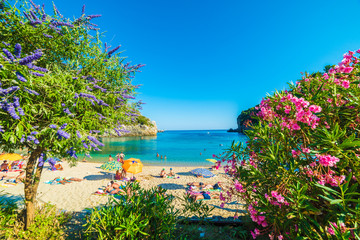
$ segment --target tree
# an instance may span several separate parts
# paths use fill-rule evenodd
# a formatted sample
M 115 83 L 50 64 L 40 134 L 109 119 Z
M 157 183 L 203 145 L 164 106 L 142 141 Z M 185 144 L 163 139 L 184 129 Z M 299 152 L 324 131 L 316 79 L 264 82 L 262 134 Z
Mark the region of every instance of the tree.
M 30 155 L 26 168 L 25 192 L 26 212 L 26 227 L 30 226 L 34 218 L 34 203 L 44 163 L 47 159 L 50 163 L 54 157 L 64 157 L 72 163 L 76 162 L 78 153 L 88 153 L 92 150 L 99 150 L 98 146 L 104 146 L 97 138 L 106 131 L 113 130 L 121 136 L 122 124 L 134 122 L 139 114 L 138 109 L 140 103 L 133 102 L 136 87 L 132 83 L 132 78 L 142 65 L 129 66 L 129 63 L 124 64 L 125 58 L 114 53 L 121 47 L 116 47 L 109 51 L 109 46 L 102 47 L 101 36 L 90 21 L 101 15 L 85 15 L 85 5 L 80 17 L 73 20 L 64 18 L 54 4 L 54 13 L 51 17 L 45 11 L 44 6 L 40 7 L 30 0 L 30 6 L 25 0 L 21 6 L 12 5 L 8 2 L 2 2 L 0 8 L 0 45 L 2 50 L 0 61 L 0 149 L 8 152 L 12 152 L 18 149 L 28 149 Z M 95 30 L 94 34 L 90 33 Z

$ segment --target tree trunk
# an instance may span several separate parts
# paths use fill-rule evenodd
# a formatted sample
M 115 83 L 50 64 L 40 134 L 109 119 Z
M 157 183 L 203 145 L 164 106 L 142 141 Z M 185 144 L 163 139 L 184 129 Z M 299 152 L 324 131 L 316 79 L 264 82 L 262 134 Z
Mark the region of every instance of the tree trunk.
M 25 220 L 25 229 L 29 228 L 33 222 L 35 213 L 35 201 L 37 190 L 39 183 L 41 175 L 42 170 L 42 166 L 40 167 L 38 166 L 35 173 L 34 171 L 37 164 L 37 160 L 40 155 L 42 151 L 42 149 L 36 149 L 34 150 L 33 150 L 30 156 L 26 167 L 26 171 L 25 186 L 24 190 L 25 196 L 26 213 Z

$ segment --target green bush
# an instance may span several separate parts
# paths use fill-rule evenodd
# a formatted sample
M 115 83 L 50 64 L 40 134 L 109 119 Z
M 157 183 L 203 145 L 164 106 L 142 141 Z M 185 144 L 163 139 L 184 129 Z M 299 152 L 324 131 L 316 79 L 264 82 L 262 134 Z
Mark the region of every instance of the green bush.
M 173 239 L 176 221 L 177 212 L 172 204 L 173 197 L 165 195 L 166 190 L 159 188 L 155 188 L 148 190 L 141 189 L 138 183 L 129 183 L 124 190 L 131 193 L 119 197 L 119 199 L 114 198 L 110 198 L 109 202 L 104 206 L 100 208 L 93 208 L 90 216 L 88 216 L 85 226 L 85 237 L 88 239 Z
M 25 232 L 24 227 L 24 210 L 19 211 L 18 207 L 14 200 L 3 194 L 0 203 L 0 239 L 65 239 L 64 225 L 67 223 L 70 217 L 69 214 L 59 213 L 55 206 L 48 204 L 46 204 L 41 207 L 36 209 L 36 215 L 34 220 L 34 224 L 29 227 Z

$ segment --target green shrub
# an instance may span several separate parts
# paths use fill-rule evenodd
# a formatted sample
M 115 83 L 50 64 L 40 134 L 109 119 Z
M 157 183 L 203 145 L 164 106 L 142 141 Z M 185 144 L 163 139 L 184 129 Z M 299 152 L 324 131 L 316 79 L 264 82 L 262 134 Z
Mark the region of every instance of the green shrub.
M 64 224 L 69 221 L 70 216 L 67 214 L 59 213 L 55 206 L 48 204 L 46 204 L 41 207 L 36 209 L 35 215 L 34 224 L 29 227 L 25 232 L 24 227 L 24 210 L 19 211 L 14 199 L 8 198 L 8 196 L 2 195 L 0 202 L 0 239 L 65 239 Z
M 148 190 L 141 189 L 138 183 L 129 183 L 124 190 L 131 193 L 122 196 L 118 199 L 114 198 L 110 198 L 108 203 L 104 206 L 100 208 L 93 208 L 90 216 L 88 216 L 86 225 L 85 236 L 88 239 L 173 239 L 176 221 L 177 212 L 172 204 L 173 197 L 164 195 L 166 190 L 159 188 L 155 188 Z

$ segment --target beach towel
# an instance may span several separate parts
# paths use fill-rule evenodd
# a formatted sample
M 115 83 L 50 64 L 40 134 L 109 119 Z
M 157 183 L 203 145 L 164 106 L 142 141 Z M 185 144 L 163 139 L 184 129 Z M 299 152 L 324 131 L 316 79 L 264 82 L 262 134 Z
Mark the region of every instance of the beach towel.
M 179 176 L 165 176 L 170 179 L 174 179 L 181 178 Z

